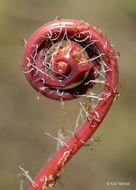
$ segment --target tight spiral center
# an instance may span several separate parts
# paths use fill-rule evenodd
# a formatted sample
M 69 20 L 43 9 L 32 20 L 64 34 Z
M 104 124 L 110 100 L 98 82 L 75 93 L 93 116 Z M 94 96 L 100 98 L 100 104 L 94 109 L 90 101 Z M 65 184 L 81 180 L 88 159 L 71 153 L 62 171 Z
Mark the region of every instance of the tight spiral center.
M 79 44 L 75 42 L 70 42 L 65 46 L 61 48 L 56 48 L 53 53 L 51 57 L 48 61 L 49 65 L 50 65 L 47 70 L 46 60 L 44 63 L 44 50 L 41 50 L 37 57 L 37 66 L 39 69 L 39 76 L 44 80 L 45 80 L 47 85 L 58 88 L 62 87 L 62 88 L 70 85 L 77 82 L 77 84 L 81 83 L 82 82 L 84 78 L 85 72 L 90 71 L 93 67 L 93 63 L 88 61 L 88 57 L 82 53 L 82 50 Z M 40 71 L 42 70 L 43 72 Z

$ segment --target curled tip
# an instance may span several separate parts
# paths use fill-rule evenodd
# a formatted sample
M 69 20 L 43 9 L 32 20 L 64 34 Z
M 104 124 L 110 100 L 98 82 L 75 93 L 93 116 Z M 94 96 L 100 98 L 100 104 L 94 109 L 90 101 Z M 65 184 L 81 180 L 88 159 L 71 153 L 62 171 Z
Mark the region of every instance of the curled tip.
M 54 184 L 59 176 L 63 167 L 72 157 L 86 142 L 93 134 L 106 115 L 113 101 L 116 94 L 118 81 L 118 67 L 115 52 L 108 40 L 102 33 L 101 31 L 89 24 L 83 21 L 68 19 L 59 19 L 48 23 L 39 28 L 30 38 L 27 43 L 25 48 L 23 60 L 23 66 L 26 77 L 33 87 L 47 97 L 59 100 L 67 100 L 82 96 L 97 83 L 103 84 L 102 92 L 97 96 L 92 93 L 87 96 L 98 100 L 90 113 L 90 110 L 86 113 L 87 119 L 75 133 L 53 157 L 49 161 L 38 174 L 34 181 L 39 186 L 35 187 L 32 184 L 27 190 L 42 190 L 47 188 L 50 184 Z M 99 80 L 99 77 L 103 77 L 103 80 Z M 82 107 L 84 109 L 83 104 Z

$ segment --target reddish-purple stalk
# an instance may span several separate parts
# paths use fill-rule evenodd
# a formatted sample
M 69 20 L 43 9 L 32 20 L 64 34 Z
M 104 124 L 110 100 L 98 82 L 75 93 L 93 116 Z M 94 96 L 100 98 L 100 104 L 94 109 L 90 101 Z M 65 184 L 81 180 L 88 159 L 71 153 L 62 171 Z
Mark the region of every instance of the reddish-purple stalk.
M 95 71 L 100 69 L 99 63 L 95 60 L 90 61 L 91 55 L 98 56 L 98 51 L 101 55 L 104 62 L 105 74 L 105 83 L 101 94 L 98 103 L 84 123 L 81 126 L 75 133 L 66 143 L 48 162 L 41 170 L 34 180 L 35 184 L 30 185 L 29 190 L 45 190 L 51 184 L 55 183 L 65 165 L 79 149 L 83 146 L 96 130 L 106 115 L 113 101 L 117 91 L 118 75 L 118 69 L 117 62 L 114 50 L 105 36 L 101 32 L 101 31 L 90 25 L 82 21 L 67 19 L 56 20 L 46 24 L 41 27 L 32 35 L 27 44 L 25 49 L 23 61 L 23 65 L 26 77 L 32 86 L 41 93 L 51 98 L 59 100 L 66 100 L 74 98 L 80 94 L 84 94 L 88 88 L 92 88 L 93 85 L 86 85 L 86 88 L 82 88 L 83 83 L 91 79 L 95 79 L 99 76 Z M 53 51 L 51 56 L 48 61 L 52 67 L 52 71 L 49 73 L 45 66 L 45 57 L 47 52 L 47 48 L 52 46 L 52 41 L 54 44 L 63 39 L 69 41 L 66 46 Z M 85 48 L 89 58 L 82 54 L 81 51 L 80 46 L 84 47 L 93 41 L 93 46 L 98 50 L 92 53 L 90 48 Z M 88 77 L 84 79 L 84 74 L 89 71 Z M 75 35 L 81 43 L 77 43 Z M 74 83 L 74 87 L 70 86 Z M 83 62 L 83 65 L 78 63 Z M 64 74 L 67 77 L 63 77 Z M 85 39 L 83 44 L 83 39 Z

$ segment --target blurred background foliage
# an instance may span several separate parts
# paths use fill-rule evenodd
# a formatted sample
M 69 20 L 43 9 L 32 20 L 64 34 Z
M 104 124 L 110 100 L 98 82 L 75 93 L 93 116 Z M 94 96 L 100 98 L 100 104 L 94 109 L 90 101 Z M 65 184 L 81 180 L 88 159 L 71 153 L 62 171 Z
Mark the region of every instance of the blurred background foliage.
M 71 18 L 83 20 L 101 29 L 121 54 L 119 61 L 120 79 L 119 86 L 120 98 L 113 104 L 112 108 L 94 136 L 102 138 L 102 142 L 96 145 L 95 149 L 91 151 L 87 148 L 83 148 L 71 161 L 65 168 L 65 171 L 60 181 L 55 187 L 56 190 L 70 190 L 80 189 L 91 190 L 104 189 L 129 190 L 136 189 L 136 123 L 136 73 L 135 75 L 136 67 L 136 0 L 82 0 L 22 0 L 1 0 L 0 4 L 0 98 L 0 175 L 0 190 L 15 190 L 19 189 L 20 178 L 19 175 L 18 165 L 23 164 L 25 169 L 29 170 L 33 178 L 39 170 L 53 153 L 55 152 L 56 142 L 43 134 L 40 130 L 44 130 L 56 136 L 59 128 L 62 124 L 63 114 L 60 103 L 41 96 L 28 84 L 21 69 L 22 59 L 24 47 L 22 44 L 22 39 L 28 39 L 31 34 L 39 27 L 45 23 L 53 20 L 57 16 L 64 18 Z M 66 102 L 67 114 L 65 126 L 69 129 L 73 129 L 78 111 L 79 107 L 77 101 L 74 100 Z M 112 182 L 117 182 L 121 181 L 130 183 L 130 186 L 106 186 L 107 181 Z M 26 179 L 24 189 L 29 185 Z

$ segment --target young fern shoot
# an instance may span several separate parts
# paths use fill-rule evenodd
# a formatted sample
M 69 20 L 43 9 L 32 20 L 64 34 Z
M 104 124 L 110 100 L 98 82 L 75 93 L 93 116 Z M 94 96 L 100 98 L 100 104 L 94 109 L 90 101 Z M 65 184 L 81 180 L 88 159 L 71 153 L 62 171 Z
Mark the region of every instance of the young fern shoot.
M 81 108 L 75 126 L 74 134 L 65 142 L 58 140 L 62 145 L 55 154 L 45 165 L 28 188 L 28 190 L 46 190 L 48 186 L 54 186 L 55 182 L 59 178 L 63 168 L 65 165 L 87 141 L 92 136 L 106 115 L 114 99 L 117 92 L 118 76 L 118 68 L 116 56 L 116 53 L 106 37 L 102 33 L 102 32 L 95 27 L 83 21 L 68 19 L 59 19 L 48 23 L 39 28 L 29 39 L 25 47 L 23 62 L 23 66 L 25 75 L 30 84 L 40 93 L 50 98 L 62 101 L 80 97 L 86 97 L 86 105 L 80 102 Z M 78 122 L 80 117 L 84 120 L 82 125 L 78 129 Z M 86 116 L 85 120 L 83 119 L 82 112 L 85 112 Z M 57 140 L 60 138 L 52 137 Z M 47 132 L 46 135 L 50 136 Z

